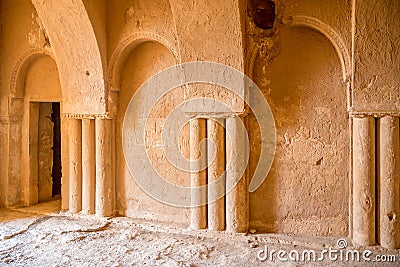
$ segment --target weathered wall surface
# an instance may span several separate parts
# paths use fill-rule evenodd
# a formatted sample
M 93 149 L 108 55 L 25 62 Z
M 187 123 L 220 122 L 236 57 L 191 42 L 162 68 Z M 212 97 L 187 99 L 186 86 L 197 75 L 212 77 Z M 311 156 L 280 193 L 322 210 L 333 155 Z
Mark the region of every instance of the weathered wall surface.
M 123 0 L 121 1 L 108 1 L 108 24 L 107 31 L 109 35 L 109 59 L 118 49 L 118 47 L 126 46 L 135 39 L 155 39 L 159 38 L 164 40 L 176 49 L 177 45 L 174 20 L 170 6 L 169 1 L 165 0 L 151 2 L 143 0 L 136 1 L 130 0 Z
M 390 1 L 380 2 L 355 0 L 354 7 L 353 21 L 354 27 L 354 56 L 353 60 L 354 64 L 353 99 L 354 104 L 353 111 L 357 113 L 360 112 L 380 113 L 390 112 L 399 114 L 400 108 L 400 22 L 399 17 L 400 9 L 400 5 L 399 1 Z
M 62 108 L 62 113 L 79 114 L 106 114 L 106 90 L 103 77 L 104 74 L 101 53 L 94 30 L 85 7 L 82 1 L 59 1 L 55 2 L 46 0 L 32 0 L 46 30 L 47 35 L 51 44 L 60 72 L 60 79 L 63 89 L 63 100 L 64 104 Z
M 176 25 L 177 33 L 177 39 L 179 43 L 179 50 L 182 62 L 201 61 L 208 61 L 220 63 L 230 66 L 244 72 L 245 68 L 244 58 L 245 36 L 243 31 L 244 27 L 244 16 L 245 8 L 244 1 L 234 1 L 228 2 L 223 0 L 215 1 L 193 1 L 171 0 L 171 6 Z M 244 113 L 244 102 L 242 101 L 232 105 L 226 100 L 234 98 L 234 94 L 227 94 L 226 90 L 222 91 L 215 87 L 194 84 L 186 87 L 185 95 L 187 99 L 194 97 L 205 96 L 221 100 L 227 104 L 235 112 L 240 113 Z
M 217 1 L 194 1 L 190 2 L 179 0 L 172 0 L 171 5 L 176 25 L 181 56 L 183 62 L 192 61 L 212 61 L 222 63 L 231 66 L 240 70 L 244 69 L 243 58 L 243 48 L 244 46 L 242 32 L 242 15 L 244 6 L 242 5 L 243 1 L 233 1 L 229 2 L 221 0 Z
M 0 166 L 1 172 L 0 179 L 3 180 L 5 190 L 2 191 L 3 199 L 9 206 L 20 202 L 23 195 L 23 191 L 21 183 L 22 178 L 21 171 L 22 162 L 21 157 L 22 126 L 23 102 L 17 97 L 22 97 L 20 88 L 23 86 L 17 86 L 17 79 L 18 75 L 24 76 L 26 69 L 30 62 L 30 55 L 37 53 L 43 54 L 47 52 L 46 39 L 44 34 L 44 30 L 41 26 L 34 8 L 30 1 L 19 0 L 17 1 L 1 1 L 1 23 L 2 27 L 0 44 L 1 48 L 1 66 L 0 71 L 1 83 L 0 93 L 1 97 L 0 108 L 0 112 L 2 128 L 1 135 L 3 140 Z
M 109 1 L 107 6 L 108 14 L 107 28 L 108 38 L 108 51 L 109 65 L 107 77 L 109 97 L 109 112 L 115 115 L 117 111 L 118 101 L 118 93 L 121 83 L 120 79 L 126 60 L 137 45 L 144 41 L 154 40 L 161 43 L 172 52 L 178 61 L 178 47 L 174 21 L 169 2 L 165 0 L 161 1 L 137 1 L 126 0 L 122 1 Z
M 107 27 L 108 39 L 108 51 L 109 65 L 107 78 L 109 97 L 109 110 L 110 114 L 116 114 L 118 103 L 118 93 L 121 83 L 120 79 L 126 60 L 137 45 L 146 40 L 153 40 L 161 43 L 170 50 L 178 60 L 177 44 L 177 40 L 175 32 L 175 26 L 169 2 L 165 0 L 161 1 L 137 1 L 126 0 L 122 1 L 110 1 L 107 3 L 108 11 Z
M 211 61 L 226 64 L 250 75 L 261 88 L 274 113 L 277 129 L 277 148 L 275 161 L 270 174 L 261 188 L 250 196 L 250 226 L 264 231 L 316 235 L 333 235 L 344 236 L 350 233 L 352 182 L 350 157 L 351 115 L 363 116 L 367 115 L 400 114 L 400 68 L 399 1 L 376 2 L 356 0 L 328 0 L 314 1 L 276 0 L 276 16 L 274 30 L 261 30 L 253 23 L 246 6 L 250 1 L 123 0 L 119 1 L 93 0 L 68 1 L 34 0 L 5 0 L 0 3 L 1 15 L 0 76 L 0 206 L 22 203 L 29 204 L 38 202 L 38 178 L 30 179 L 29 173 L 36 170 L 29 164 L 35 144 L 29 129 L 39 123 L 39 109 L 28 102 L 62 101 L 62 113 L 69 113 L 68 120 L 83 119 L 115 119 L 116 152 L 109 156 L 116 159 L 116 198 L 115 209 L 120 213 L 135 217 L 188 223 L 188 211 L 163 205 L 152 199 L 139 189 L 127 170 L 122 148 L 122 123 L 128 103 L 141 84 L 153 74 L 176 63 L 195 61 Z M 213 86 L 191 85 L 176 90 L 161 100 L 148 121 L 146 146 L 157 170 L 173 183 L 187 186 L 190 175 L 172 168 L 165 158 L 160 141 L 161 133 L 165 117 L 175 105 L 190 97 L 203 96 L 232 100 L 232 96 Z M 250 175 L 258 163 L 260 138 L 257 122 L 251 114 L 248 120 L 251 146 Z M 188 132 L 186 127 L 179 135 L 184 156 L 188 157 Z M 110 134 L 109 141 L 113 142 L 112 122 L 95 126 Z M 63 200 L 68 199 L 67 179 L 63 181 Z M 63 143 L 65 147 L 69 128 L 63 127 Z M 63 149 L 63 161 L 68 163 L 68 150 Z M 96 162 L 104 163 L 101 153 L 97 153 Z M 235 110 L 242 114 L 245 105 L 240 104 Z M 88 149 L 76 148 L 76 155 Z M 104 151 L 113 151 L 112 144 Z M 96 150 L 87 152 L 94 157 Z M 97 142 L 100 149 L 105 143 Z M 111 188 L 104 188 L 104 192 L 110 192 Z M 105 196 L 95 196 L 101 200 Z
M 121 86 L 117 125 L 117 176 L 116 186 L 117 206 L 117 210 L 126 215 L 135 217 L 169 221 L 174 222 L 186 223 L 188 219 L 186 214 L 187 210 L 170 207 L 160 203 L 146 195 L 135 183 L 126 166 L 122 145 L 122 127 L 126 109 L 132 97 L 141 84 L 155 73 L 171 65 L 175 64 L 175 59 L 171 53 L 165 47 L 158 43 L 154 42 L 145 42 L 137 47 L 132 53 L 127 62 L 123 71 L 121 79 Z M 146 147 L 150 158 L 159 173 L 171 182 L 187 186 L 188 179 L 188 175 L 173 168 L 166 159 L 161 144 L 161 134 L 166 115 L 170 113 L 170 107 L 174 107 L 174 102 L 178 103 L 183 100 L 183 93 L 178 91 L 174 94 L 169 95 L 167 101 L 168 105 L 160 104 L 156 106 L 154 111 L 147 122 L 146 133 Z M 138 123 L 143 123 L 146 118 L 137 118 Z M 188 134 L 186 130 L 185 140 L 188 145 Z M 143 107 L 137 106 L 138 111 Z M 130 158 L 126 160 L 135 160 L 135 158 Z
M 282 30 L 279 35 L 279 54 L 271 60 L 261 54 L 256 59 L 253 78 L 260 87 L 268 101 L 274 114 L 277 131 L 277 148 L 272 169 L 261 188 L 251 195 L 250 212 L 253 227 L 265 230 L 299 234 L 306 233 L 314 235 L 334 235 L 343 236 L 347 235 L 348 205 L 348 150 L 349 134 L 346 109 L 346 88 L 341 81 L 341 66 L 334 48 L 324 36 L 312 29 L 295 27 Z M 250 165 L 251 176 L 258 162 L 260 143 L 258 132 L 258 125 L 254 118 L 250 115 L 249 124 L 251 148 Z
M 274 29 L 264 30 L 257 28 L 249 16 L 247 21 L 248 51 L 248 72 L 263 92 L 274 114 L 277 131 L 277 148 L 272 169 L 261 188 L 250 196 L 250 227 L 269 232 L 306 233 L 313 235 L 332 235 L 343 236 L 348 233 L 348 215 L 349 143 L 349 125 L 346 111 L 350 102 L 349 96 L 350 68 L 349 50 L 351 52 L 351 3 L 344 1 L 320 1 L 317 6 L 314 1 L 276 1 L 276 17 Z M 252 176 L 258 163 L 260 148 L 260 136 L 259 127 L 252 113 L 248 119 L 251 149 L 249 170 Z M 336 198 L 338 192 L 343 198 Z
M 30 1 L 20 0 L 15 1 L 2 1 L 1 4 L 2 11 L 1 22 L 3 26 L 2 28 L 1 57 L 2 61 L 1 76 L 1 85 L 2 87 L 1 94 L 8 97 L 12 89 L 13 79 L 16 79 L 18 68 L 29 55 L 36 52 L 41 53 L 48 50 L 49 47 L 45 35 L 45 31 L 41 24 L 33 5 Z M 8 114 L 8 102 L 7 100 L 1 108 L 1 114 Z
M 108 37 L 107 28 L 107 23 L 108 19 L 107 12 L 107 0 L 83 0 L 84 5 L 92 26 L 96 39 L 101 58 L 101 61 L 103 69 L 103 75 L 106 75 L 107 69 L 107 62 L 108 64 L 107 55 L 107 35 Z

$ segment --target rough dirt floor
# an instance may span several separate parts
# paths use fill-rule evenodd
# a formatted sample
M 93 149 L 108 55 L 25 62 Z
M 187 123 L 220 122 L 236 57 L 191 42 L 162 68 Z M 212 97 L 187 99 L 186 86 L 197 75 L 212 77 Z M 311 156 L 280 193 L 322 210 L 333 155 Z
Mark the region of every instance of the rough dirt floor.
M 382 250 L 377 247 L 367 248 L 357 248 L 361 251 L 367 249 L 373 250 L 374 254 L 396 255 L 396 263 L 367 263 L 363 261 L 357 262 L 331 262 L 327 256 L 324 262 L 299 261 L 295 262 L 281 262 L 276 259 L 276 254 L 274 261 L 267 260 L 262 262 L 257 257 L 258 252 L 266 247 L 269 251 L 282 249 L 288 252 L 292 250 L 304 251 L 314 249 L 318 255 L 323 249 L 336 246 L 337 238 L 317 238 L 293 237 L 285 235 L 257 234 L 231 234 L 189 230 L 177 225 L 173 226 L 140 221 L 122 217 L 107 219 L 101 219 L 93 217 L 77 216 L 57 212 L 59 201 L 54 201 L 27 208 L 18 208 L 6 210 L 0 210 L 0 266 L 303 266 L 331 266 L 335 265 L 346 266 L 400 266 L 400 254 L 398 250 Z

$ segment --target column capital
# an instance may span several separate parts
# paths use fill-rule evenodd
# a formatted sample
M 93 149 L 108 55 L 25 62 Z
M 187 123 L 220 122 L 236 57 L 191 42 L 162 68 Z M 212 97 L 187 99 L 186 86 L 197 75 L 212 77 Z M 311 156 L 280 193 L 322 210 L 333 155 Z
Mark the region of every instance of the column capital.
M 0 123 L 3 124 L 15 123 L 22 122 L 23 117 L 21 116 L 11 116 L 5 115 L 7 116 L 0 115 Z
M 62 117 L 64 118 L 71 119 L 101 119 L 110 120 L 115 119 L 115 116 L 107 113 L 108 114 L 76 114 L 66 113 L 62 113 Z
M 241 113 L 195 113 L 185 112 L 185 115 L 190 118 L 193 119 L 224 119 L 237 117 L 244 118 L 248 116 L 250 112 L 247 110 L 246 110 Z
M 380 118 L 386 116 L 400 117 L 400 111 L 350 111 L 349 113 L 351 118 L 358 118 L 369 117 Z

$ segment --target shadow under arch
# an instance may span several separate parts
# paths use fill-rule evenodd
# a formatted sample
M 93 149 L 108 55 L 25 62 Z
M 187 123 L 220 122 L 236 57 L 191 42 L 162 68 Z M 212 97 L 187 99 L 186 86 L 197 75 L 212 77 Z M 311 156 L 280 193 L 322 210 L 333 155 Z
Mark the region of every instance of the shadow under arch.
M 293 17 L 288 25 L 289 28 L 294 27 L 302 27 L 311 29 L 316 31 L 323 35 L 333 46 L 338 56 L 341 65 L 342 77 L 342 81 L 346 84 L 347 88 L 347 110 L 349 111 L 352 105 L 352 90 L 350 81 L 352 73 L 351 58 L 348 50 L 344 42 L 340 36 L 332 27 L 318 19 L 314 17 L 300 15 Z M 249 57 L 248 61 L 249 77 L 253 77 L 254 71 L 254 65 L 258 55 L 259 49 L 255 49 Z
M 29 68 L 34 61 L 42 57 L 46 57 L 46 56 L 50 57 L 56 63 L 54 56 L 50 51 L 43 49 L 32 49 L 24 53 L 17 62 L 14 68 L 11 79 L 10 88 L 10 97 L 16 98 L 20 98 L 25 96 L 24 85 L 25 81 L 25 77 Z
M 108 86 L 109 90 L 119 91 L 120 87 L 120 82 L 121 74 L 126 62 L 133 51 L 140 45 L 147 42 L 155 42 L 159 43 L 169 50 L 174 57 L 177 64 L 180 62 L 179 58 L 179 54 L 174 46 L 169 43 L 166 39 L 159 35 L 151 32 L 137 32 L 127 37 L 120 41 L 112 56 L 109 64 L 108 79 Z
M 323 22 L 314 17 L 302 16 L 294 16 L 289 26 L 292 27 L 299 26 L 306 27 L 310 28 L 319 32 L 327 38 L 331 43 L 335 49 L 338 55 L 341 64 L 342 70 L 342 74 L 343 82 L 349 81 L 351 74 L 351 60 L 350 55 L 347 48 L 339 34 L 331 27 Z

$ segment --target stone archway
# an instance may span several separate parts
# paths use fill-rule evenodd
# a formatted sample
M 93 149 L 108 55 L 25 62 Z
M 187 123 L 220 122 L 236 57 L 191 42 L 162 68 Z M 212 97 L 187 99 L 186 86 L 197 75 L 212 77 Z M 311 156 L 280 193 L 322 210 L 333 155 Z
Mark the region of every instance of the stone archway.
M 19 60 L 14 72 L 11 85 L 10 108 L 10 115 L 19 118 L 13 126 L 12 132 L 15 143 L 9 146 L 11 151 L 17 149 L 20 153 L 10 152 L 19 156 L 12 158 L 13 165 L 20 163 L 20 169 L 15 172 L 19 174 L 21 184 L 17 188 L 22 188 L 20 198 L 20 202 L 26 205 L 30 205 L 51 199 L 53 195 L 53 183 L 56 188 L 57 194 L 61 193 L 61 173 L 53 174 L 54 158 L 56 156 L 55 164 L 61 169 L 61 143 L 58 142 L 55 148 L 53 141 L 59 137 L 58 133 L 60 129 L 56 130 L 57 138 L 55 138 L 52 119 L 53 113 L 53 105 L 58 107 L 56 120 L 60 122 L 59 109 L 62 97 L 57 65 L 51 55 L 46 51 L 38 51 L 34 50 L 28 52 Z M 53 175 L 58 177 L 53 181 Z
M 118 200 L 117 210 L 121 214 L 138 218 L 151 219 L 155 219 L 162 215 L 164 221 L 187 223 L 184 218 L 187 218 L 187 210 L 172 207 L 162 204 L 146 195 L 135 183 L 128 170 L 125 161 L 122 144 L 122 130 L 125 113 L 128 105 L 136 90 L 150 77 L 160 71 L 172 65 L 176 64 L 177 60 L 170 48 L 157 40 L 139 39 L 130 44 L 125 46 L 127 50 L 120 53 L 123 57 L 116 60 L 120 66 L 121 72 L 114 72 L 121 77 L 113 77 L 113 80 L 119 80 L 121 85 L 118 89 L 119 99 L 116 120 L 116 154 L 117 158 L 116 175 L 116 193 Z M 168 161 L 162 156 L 164 152 L 161 146 L 160 147 L 162 127 L 166 115 L 170 112 L 169 108 L 174 106 L 174 102 L 179 103 L 183 100 L 183 93 L 175 92 L 160 102 L 167 100 L 168 102 L 155 107 L 155 112 L 148 118 L 137 118 L 138 123 L 143 123 L 147 120 L 147 125 L 150 125 L 147 146 L 149 146 L 148 154 L 150 159 L 157 162 L 158 171 L 167 176 L 166 179 L 176 183 L 184 183 L 183 174 L 176 170 L 169 168 Z M 187 140 L 189 132 L 187 128 L 186 133 Z M 175 90 L 183 90 L 183 88 L 179 88 Z
M 92 115 L 105 115 L 107 98 L 104 80 L 104 71 L 102 58 L 99 44 L 92 24 L 83 1 L 73 1 L 65 0 L 57 1 L 31 0 L 45 29 L 51 44 L 52 50 L 59 70 L 61 87 L 63 88 L 63 102 L 62 113 L 67 114 Z
M 347 188 L 349 177 L 348 171 L 349 161 L 350 134 L 347 110 L 348 90 L 343 68 L 343 61 L 338 56 L 337 49 L 328 38 L 312 27 L 295 26 L 283 29 L 279 35 L 279 54 L 271 60 L 264 59 L 259 52 L 254 65 L 253 78 L 262 90 L 271 107 L 277 123 L 277 148 L 273 167 L 265 182 L 259 190 L 251 195 L 251 224 L 254 228 L 270 232 L 318 235 L 337 235 L 346 236 L 348 232 L 348 198 L 349 192 Z M 258 123 L 250 116 L 249 121 L 251 149 L 250 168 L 250 178 L 258 161 Z

